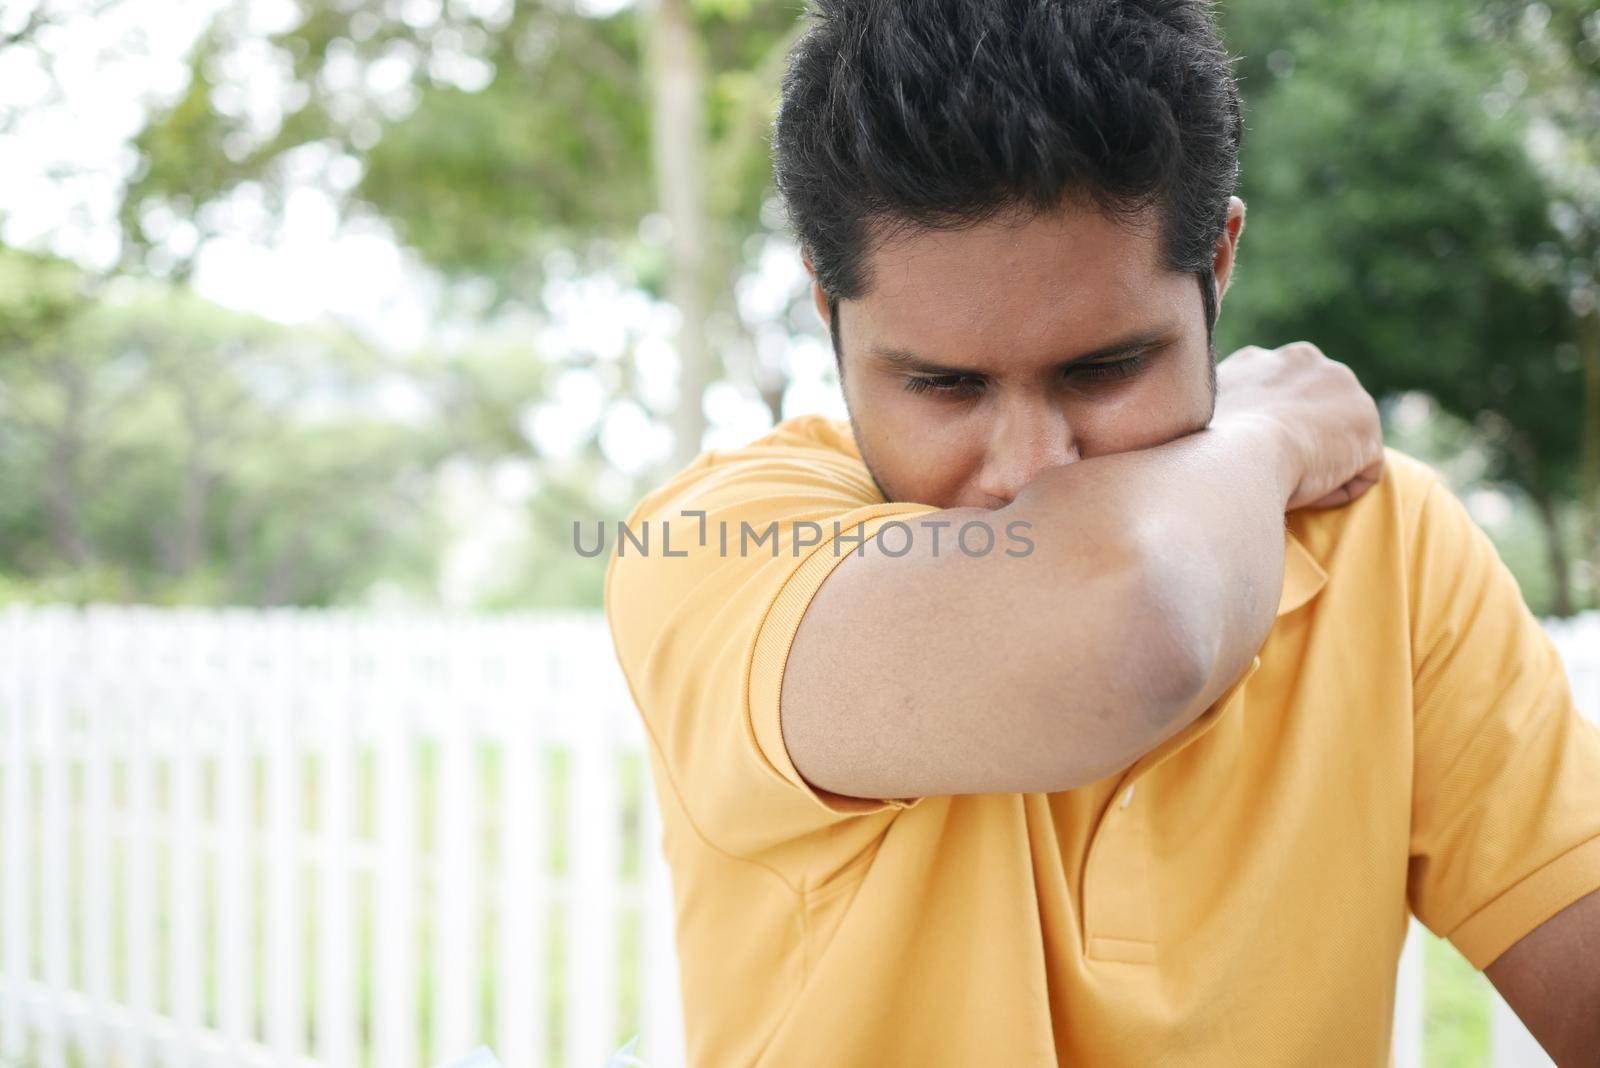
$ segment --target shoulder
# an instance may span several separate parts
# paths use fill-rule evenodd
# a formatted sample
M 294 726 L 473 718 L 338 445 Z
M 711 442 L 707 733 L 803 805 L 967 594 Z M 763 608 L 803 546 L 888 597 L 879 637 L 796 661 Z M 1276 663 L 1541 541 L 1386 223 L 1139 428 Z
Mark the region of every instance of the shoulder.
M 756 502 L 776 491 L 785 490 L 838 495 L 842 500 L 858 505 L 881 501 L 846 421 L 812 414 L 787 418 L 762 435 L 741 446 L 708 450 L 639 499 L 627 518 L 630 523 L 681 509 L 698 509 L 708 504 L 720 508 L 737 508 L 742 501 Z
M 1370 612 L 1385 606 L 1402 612 L 1418 632 L 1453 626 L 1473 610 L 1473 598 L 1488 589 L 1504 593 L 1503 615 L 1519 610 L 1520 592 L 1492 539 L 1478 524 L 1438 470 L 1417 458 L 1387 447 L 1381 481 L 1355 501 L 1340 508 L 1290 513 L 1288 528 L 1326 573 L 1330 585 L 1344 591 L 1342 602 Z
M 1360 543 L 1375 552 L 1399 552 L 1413 538 L 1436 494 L 1451 495 L 1439 472 L 1424 461 L 1386 445 L 1384 469 L 1378 483 L 1348 505 L 1327 509 L 1299 510 L 1288 515 L 1289 530 L 1327 567 L 1338 556 L 1360 555 L 1352 546 Z
M 1384 479 L 1395 506 L 1405 514 L 1415 518 L 1430 498 L 1438 492 L 1451 493 L 1440 472 L 1424 461 L 1390 447 L 1385 447 L 1385 474 Z
M 760 534 L 774 523 L 792 524 L 796 520 L 822 521 L 884 503 L 857 450 L 848 422 L 815 415 L 788 418 L 745 445 L 707 450 L 655 488 L 643 495 L 615 529 L 615 550 L 608 555 L 604 587 L 605 611 L 616 622 L 618 605 L 629 604 L 632 619 L 655 618 L 668 606 L 681 606 L 691 592 L 711 603 L 730 596 L 734 585 L 753 576 L 777 576 L 800 561 L 799 553 L 777 555 L 723 550 L 725 537 L 737 543 L 746 526 Z M 654 541 L 658 552 L 623 551 L 622 528 Z M 669 552 L 661 548 L 668 540 L 674 548 Z
M 1382 604 L 1404 612 L 1453 572 L 1482 564 L 1495 555 L 1493 547 L 1436 469 L 1418 458 L 1386 446 L 1384 470 L 1378 483 L 1348 505 L 1328 509 L 1298 510 L 1287 516 L 1287 530 L 1324 572 L 1331 587 L 1345 591 L 1341 602 L 1374 610 Z

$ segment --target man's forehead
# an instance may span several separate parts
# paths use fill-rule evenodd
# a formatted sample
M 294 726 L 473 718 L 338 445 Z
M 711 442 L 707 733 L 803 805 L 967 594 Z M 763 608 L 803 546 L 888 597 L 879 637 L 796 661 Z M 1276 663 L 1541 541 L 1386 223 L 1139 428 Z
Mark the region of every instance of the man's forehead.
M 858 300 L 846 301 L 846 334 L 935 359 L 948 340 L 968 343 L 979 337 L 1022 349 L 1071 343 L 1075 349 L 1086 350 L 1116 343 L 1137 330 L 1155 330 L 1164 326 L 1166 311 L 1159 305 L 1172 299 L 1180 277 L 1162 267 L 1155 238 L 1092 215 L 1040 216 L 1022 225 L 983 224 L 963 230 L 911 233 L 877 245 L 868 252 L 868 289 Z
M 1118 220 L 1091 208 L 1065 208 L 1051 213 L 1008 213 L 957 228 L 933 229 L 904 226 L 881 233 L 865 245 L 870 291 L 890 300 L 914 294 L 929 287 L 948 284 L 981 292 L 1029 280 L 1063 289 L 1117 281 L 1128 282 L 1160 271 L 1160 235 L 1152 214 Z
M 1188 316 L 1200 313 L 1194 287 L 1188 277 L 1165 271 L 1159 285 L 1098 284 L 1090 293 L 1063 294 L 1035 284 L 1021 284 L 988 294 L 959 289 L 944 300 L 936 289 L 925 289 L 909 298 L 868 295 L 860 301 L 841 301 L 838 311 L 843 342 L 856 356 L 884 367 L 925 373 L 994 372 L 1010 368 L 1069 364 L 1080 360 L 1108 359 L 1179 339 Z

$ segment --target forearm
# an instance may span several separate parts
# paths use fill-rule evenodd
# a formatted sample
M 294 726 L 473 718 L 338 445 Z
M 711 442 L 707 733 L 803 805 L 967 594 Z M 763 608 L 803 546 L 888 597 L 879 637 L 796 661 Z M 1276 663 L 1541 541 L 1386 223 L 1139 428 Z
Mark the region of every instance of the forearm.
M 1137 613 L 1118 621 L 1123 649 L 1166 650 L 1170 653 L 1141 665 L 1152 677 L 1151 688 L 1170 714 L 1147 739 L 1151 748 L 1204 710 L 1245 670 L 1271 628 L 1281 591 L 1284 556 L 1284 510 L 1297 478 L 1286 452 L 1267 424 L 1235 419 L 1152 448 L 1091 458 L 1045 471 L 1006 507 L 1033 521 L 1042 548 L 1050 545 L 1049 531 L 1071 529 L 1075 538 L 1090 537 L 1102 544 L 1120 544 L 1144 574 Z
M 892 797 L 989 792 L 1050 792 L 1080 787 L 1123 769 L 1199 713 L 1195 703 L 1215 678 L 1247 663 L 1271 624 L 1282 567 L 1284 473 L 1272 468 L 1275 444 L 1263 430 L 1233 429 L 1202 432 L 1158 447 L 1050 468 L 1001 509 L 954 508 L 919 517 L 955 529 L 978 522 L 1011 536 L 1013 521 L 1024 521 L 1032 550 L 970 556 L 917 537 L 903 556 L 849 553 L 810 600 L 788 655 L 781 691 L 785 743 L 802 774 L 819 787 L 849 796 Z

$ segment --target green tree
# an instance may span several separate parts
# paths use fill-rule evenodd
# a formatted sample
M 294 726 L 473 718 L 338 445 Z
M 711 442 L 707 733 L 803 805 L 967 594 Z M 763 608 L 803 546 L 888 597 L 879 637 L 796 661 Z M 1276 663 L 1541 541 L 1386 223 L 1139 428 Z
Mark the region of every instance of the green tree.
M 705 422 L 698 399 L 710 382 L 729 372 L 756 383 L 775 413 L 782 395 L 782 378 L 757 361 L 731 298 L 750 235 L 767 229 L 761 218 L 770 182 L 766 134 L 784 56 L 798 29 L 796 5 L 715 0 L 661 0 L 605 18 L 588 18 L 562 3 L 506 4 L 481 13 L 451 3 L 424 17 L 370 0 L 344 5 L 305 2 L 295 26 L 265 42 L 285 84 L 283 113 L 265 128 L 239 106 L 236 57 L 253 44 L 245 4 L 226 9 L 195 49 L 187 93 L 152 120 L 135 141 L 142 162 L 122 207 L 129 266 L 159 263 L 180 276 L 189 267 L 163 247 L 163 221 L 175 215 L 195 222 L 204 238 L 212 208 L 248 182 L 266 191 L 271 206 L 293 181 L 303 180 L 308 147 L 325 172 L 319 179 L 348 215 L 375 214 L 390 223 L 398 237 L 451 278 L 490 280 L 499 302 L 534 302 L 550 252 L 575 249 L 586 269 L 627 268 L 638 284 L 677 305 L 684 402 L 675 409 L 673 466 L 697 453 Z M 639 224 L 649 215 L 660 218 L 665 237 Z M 354 164 L 359 180 L 343 185 L 336 175 Z
M 1427 4 L 1399 6 L 1364 3 L 1321 7 L 1294 24 L 1252 21 L 1248 11 L 1235 7 L 1231 25 L 1245 38 L 1271 30 L 1241 71 L 1249 96 L 1243 187 L 1253 213 L 1221 338 L 1229 345 L 1257 339 L 1308 337 L 1350 364 L 1373 392 L 1425 389 L 1448 411 L 1476 425 L 1491 448 L 1493 477 L 1525 489 L 1545 524 L 1558 614 L 1573 610 L 1569 554 L 1561 520 L 1563 503 L 1578 498 L 1583 395 L 1570 267 L 1582 255 L 1551 219 L 1556 193 L 1525 147 L 1529 120 L 1510 99 L 1492 96 L 1505 77 L 1505 58 L 1457 8 Z
M 325 604 L 358 598 L 380 577 L 409 583 L 427 597 L 438 568 L 440 536 L 434 475 L 446 458 L 486 459 L 527 449 L 516 422 L 543 389 L 540 364 L 521 350 L 393 360 L 344 335 L 284 327 L 219 308 L 176 286 L 120 279 L 109 282 L 48 256 L 0 252 L 0 371 L 0 569 L 11 583 L 47 597 L 255 604 Z M 397 419 L 383 410 L 382 394 L 398 386 L 416 396 L 422 420 Z

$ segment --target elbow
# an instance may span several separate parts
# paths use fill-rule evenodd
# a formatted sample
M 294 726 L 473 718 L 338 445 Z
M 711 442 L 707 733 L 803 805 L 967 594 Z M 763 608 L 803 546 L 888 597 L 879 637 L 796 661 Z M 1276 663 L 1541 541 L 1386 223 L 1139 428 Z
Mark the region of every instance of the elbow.
M 1198 610 L 1185 594 L 1194 587 L 1179 576 L 1162 573 L 1162 567 L 1154 564 L 1140 574 L 1137 590 L 1128 598 L 1129 614 L 1123 625 L 1128 629 L 1128 648 L 1138 650 L 1130 669 L 1135 673 L 1142 704 L 1153 721 L 1164 727 L 1179 727 L 1211 676 L 1217 638 L 1207 627 L 1209 616 L 1205 609 Z
M 1077 677 L 1058 679 L 1059 691 L 1080 694 L 1072 715 L 1062 716 L 1059 701 L 1049 715 L 1054 741 L 1048 750 L 1057 756 L 1058 789 L 1075 789 L 1120 773 L 1191 721 L 1208 676 L 1201 646 L 1172 605 L 1170 593 L 1155 580 L 1154 573 L 1136 570 L 1115 581 L 1117 611 L 1104 621 L 1107 640 L 1092 669 L 1081 662 L 1070 669 Z M 1086 677 L 1096 680 L 1093 693 L 1085 693 L 1082 685 Z M 1116 656 L 1106 656 L 1104 649 L 1120 650 Z
M 1122 533 L 1116 564 L 1104 569 L 1113 587 L 1103 603 L 1113 606 L 1108 632 L 1114 648 L 1127 651 L 1118 667 L 1126 680 L 1124 692 L 1144 721 L 1157 729 L 1167 728 L 1180 718 L 1207 684 L 1220 635 L 1216 603 L 1205 582 L 1180 555 L 1173 552 L 1173 540 L 1157 531 L 1136 528 Z

